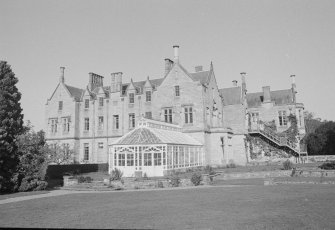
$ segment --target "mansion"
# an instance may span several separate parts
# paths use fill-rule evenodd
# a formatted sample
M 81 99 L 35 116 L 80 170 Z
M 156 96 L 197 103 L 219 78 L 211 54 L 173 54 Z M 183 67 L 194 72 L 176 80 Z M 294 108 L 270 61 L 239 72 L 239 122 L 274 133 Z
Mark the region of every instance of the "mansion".
M 174 52 L 174 59 L 165 59 L 164 70 L 161 77 L 154 79 L 148 78 L 142 81 L 123 82 L 123 72 L 116 72 L 111 74 L 111 85 L 104 84 L 104 77 L 90 72 L 87 87 L 83 89 L 67 85 L 65 81 L 64 67 L 61 67 L 59 82 L 51 96 L 47 101 L 45 113 L 45 131 L 48 144 L 68 147 L 74 151 L 74 161 L 81 163 L 109 163 L 110 169 L 119 167 L 124 171 L 126 176 L 134 176 L 137 171 L 143 171 L 150 175 L 162 175 L 164 170 L 197 166 L 202 165 L 225 165 L 233 162 L 239 165 L 244 165 L 250 161 L 249 145 L 247 141 L 247 135 L 252 131 L 259 131 L 260 135 L 267 136 L 260 131 L 260 123 L 274 121 L 278 132 L 283 132 L 290 127 L 289 114 L 295 115 L 300 136 L 304 136 L 305 130 L 303 111 L 305 106 L 296 100 L 296 92 L 295 75 L 291 76 L 291 86 L 287 89 L 272 91 L 269 86 L 264 86 L 261 92 L 251 93 L 247 92 L 246 73 L 241 73 L 241 85 L 234 81 L 232 86 L 223 88 L 218 86 L 216 79 L 224 76 L 216 76 L 212 62 L 208 70 L 204 70 L 202 66 L 196 66 L 194 71 L 186 70 L 179 61 L 179 46 L 173 46 Z M 288 145 L 282 144 L 295 153 L 300 151 Z M 278 148 L 282 145 L 277 143 Z

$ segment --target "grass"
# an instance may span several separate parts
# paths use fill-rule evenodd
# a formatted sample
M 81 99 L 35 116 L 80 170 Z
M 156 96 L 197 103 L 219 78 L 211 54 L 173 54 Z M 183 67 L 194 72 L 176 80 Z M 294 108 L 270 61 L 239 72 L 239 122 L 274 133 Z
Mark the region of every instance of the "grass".
M 26 196 L 34 195 L 43 194 L 49 193 L 49 191 L 33 191 L 31 192 L 21 192 L 9 194 L 1 194 L 0 196 L 0 200 L 2 200 L 12 198 Z
M 233 187 L 217 187 L 152 191 L 120 192 L 81 194 L 66 195 L 19 202 L 0 205 L 0 227 L 81 228 L 122 228 L 167 229 L 293 229 L 333 229 L 335 222 L 333 209 L 335 201 L 334 185 L 308 185 L 245 186 Z

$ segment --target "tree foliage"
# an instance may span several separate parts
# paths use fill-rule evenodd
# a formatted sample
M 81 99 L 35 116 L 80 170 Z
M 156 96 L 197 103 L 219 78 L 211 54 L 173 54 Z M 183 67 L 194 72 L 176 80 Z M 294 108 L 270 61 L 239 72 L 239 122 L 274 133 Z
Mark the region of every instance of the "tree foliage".
M 323 123 L 320 118 L 316 118 L 314 113 L 307 111 L 304 112 L 305 125 L 306 135 L 313 133 L 314 133 L 317 128 Z
M 17 136 L 23 132 L 23 118 L 22 109 L 20 104 L 21 94 L 18 90 L 16 86 L 18 80 L 8 64 L 4 61 L 0 61 L 0 192 L 8 192 L 13 190 L 13 177 L 17 170 L 17 167 L 19 163 L 19 159 L 17 143 Z
M 314 132 L 309 134 L 306 138 L 307 146 L 308 151 L 309 155 L 335 155 L 335 122 L 331 121 L 327 121 L 322 124 L 317 128 L 316 128 Z
M 47 184 L 45 181 L 45 176 L 48 164 L 47 159 L 48 147 L 46 144 L 44 131 L 40 131 L 36 133 L 31 126 L 29 122 L 25 129 L 25 133 L 19 136 L 18 139 L 19 165 L 16 178 L 16 185 L 15 190 L 22 191 L 42 190 L 46 188 Z
M 53 147 L 49 147 L 47 150 L 47 160 L 49 164 L 58 164 L 56 165 L 65 164 L 71 164 L 76 163 L 74 157 L 74 150 L 66 146 L 60 146 L 57 144 L 56 143 Z

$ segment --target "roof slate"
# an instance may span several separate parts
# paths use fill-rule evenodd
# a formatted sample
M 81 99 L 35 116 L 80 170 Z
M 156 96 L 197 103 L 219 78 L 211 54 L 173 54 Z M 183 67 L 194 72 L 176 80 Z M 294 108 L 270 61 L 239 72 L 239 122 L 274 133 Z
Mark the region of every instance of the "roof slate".
M 72 97 L 74 97 L 76 101 L 79 101 L 80 100 L 82 95 L 84 92 L 84 90 L 82 89 L 67 85 L 65 85 L 70 93 Z
M 173 144 L 188 145 L 192 145 L 201 146 L 202 144 L 186 134 L 176 131 L 160 129 L 156 128 L 146 127 L 139 127 L 134 130 L 130 132 L 123 137 L 122 137 L 113 145 L 127 145 L 150 144 Z
M 286 90 L 281 90 L 271 91 L 270 93 L 271 97 L 271 101 L 275 103 L 275 105 L 283 105 L 293 103 L 293 93 L 291 89 L 284 89 Z M 255 93 L 248 93 L 247 95 L 247 99 L 248 107 L 260 107 L 263 101 L 263 92 L 257 92 Z
M 224 102 L 223 100 L 224 105 L 231 105 L 240 104 L 242 103 L 241 98 L 241 87 L 239 86 L 240 87 L 235 87 L 219 89 L 219 91 L 224 100 Z
M 191 76 L 194 81 L 201 81 L 199 82 L 203 84 L 205 83 L 209 80 L 208 79 L 210 71 L 199 71 L 201 72 L 190 73 Z

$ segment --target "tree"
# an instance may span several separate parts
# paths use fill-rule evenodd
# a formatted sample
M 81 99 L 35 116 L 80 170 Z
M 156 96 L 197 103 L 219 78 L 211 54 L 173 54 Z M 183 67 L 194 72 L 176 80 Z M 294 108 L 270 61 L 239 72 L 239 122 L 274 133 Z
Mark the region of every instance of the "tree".
M 21 94 L 18 90 L 16 86 L 18 80 L 15 75 L 12 71 L 10 66 L 4 61 L 0 61 L 0 192 L 7 192 L 13 190 L 13 183 L 12 178 L 16 172 L 19 161 L 17 142 L 16 138 L 23 132 L 23 117 L 22 110 L 21 106 L 19 102 L 21 98 Z
M 45 140 L 45 134 L 42 130 L 36 133 L 31 127 L 30 123 L 24 128 L 25 132 L 18 137 L 19 164 L 16 176 L 16 183 L 15 190 L 22 191 L 42 190 L 46 188 L 47 184 L 45 181 L 45 176 L 48 165 L 47 159 L 48 147 Z
M 66 146 L 60 146 L 56 144 L 52 147 L 49 147 L 47 151 L 48 151 L 48 155 L 47 153 L 48 159 L 48 163 L 51 164 L 59 164 L 57 165 L 64 164 L 71 164 L 75 163 L 74 154 L 74 150 Z
M 323 123 L 320 118 L 316 118 L 314 113 L 310 112 L 306 110 L 304 113 L 305 125 L 306 135 L 308 135 L 315 132 L 314 131 Z
M 322 124 L 317 128 L 316 128 L 315 132 L 310 134 L 307 138 L 307 145 L 308 151 L 310 155 L 333 155 L 335 152 L 335 122 L 331 121 L 329 121 Z

